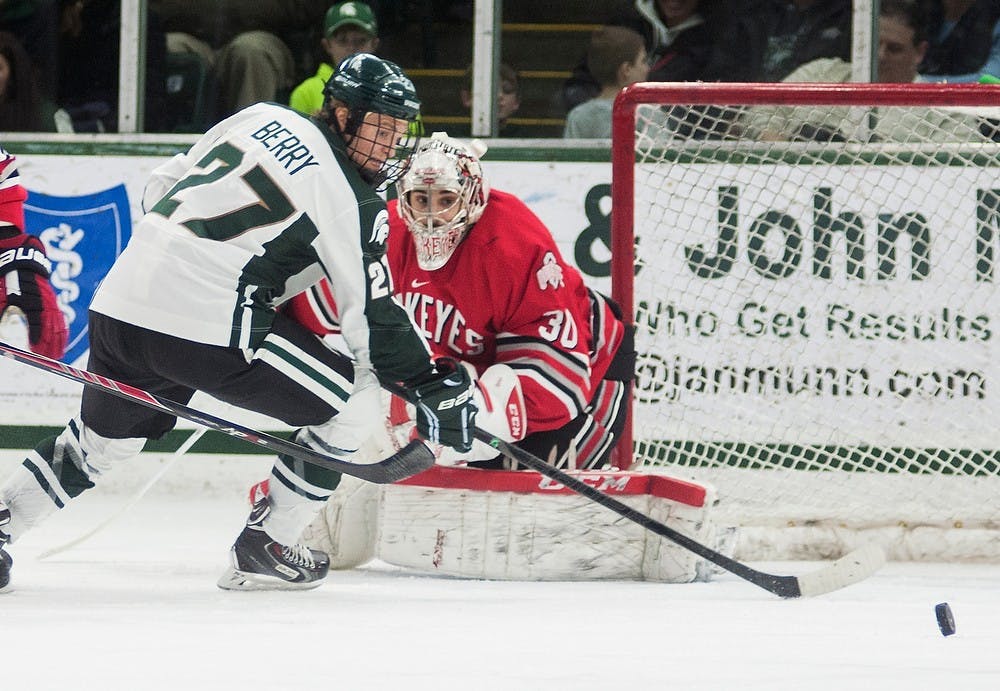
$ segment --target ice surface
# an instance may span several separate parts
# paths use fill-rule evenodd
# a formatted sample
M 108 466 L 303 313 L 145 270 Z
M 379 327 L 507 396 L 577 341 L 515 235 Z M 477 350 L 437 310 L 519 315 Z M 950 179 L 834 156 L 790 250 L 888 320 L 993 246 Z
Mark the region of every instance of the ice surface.
M 866 582 L 814 599 L 784 601 L 731 575 L 703 584 L 481 582 L 406 573 L 383 564 L 332 575 L 320 589 L 305 592 L 231 593 L 215 588 L 227 549 L 246 516 L 244 492 L 268 465 L 264 457 L 233 461 L 224 473 L 207 456 L 185 456 L 143 500 L 86 543 L 40 562 L 37 554 L 79 536 L 117 510 L 155 469 L 147 459 L 115 472 L 131 481 L 92 491 L 14 545 L 14 590 L 0 596 L 0 689 L 143 690 L 316 689 L 417 691 L 568 690 L 578 691 L 879 689 L 975 691 L 1000 688 L 1000 565 L 891 564 Z M 933 605 L 947 600 L 955 613 L 957 634 L 945 639 L 937 629 Z M 753 564 L 776 573 L 802 573 L 817 563 Z M 0 474 L 5 475 L 13 458 L 5 451 Z

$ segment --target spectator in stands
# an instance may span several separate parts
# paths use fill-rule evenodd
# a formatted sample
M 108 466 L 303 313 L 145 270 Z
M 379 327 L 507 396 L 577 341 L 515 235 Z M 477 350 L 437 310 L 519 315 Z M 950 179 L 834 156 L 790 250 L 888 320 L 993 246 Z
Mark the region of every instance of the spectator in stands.
M 302 82 L 292 91 L 289 103 L 292 108 L 307 115 L 316 115 L 324 104 L 323 88 L 337 66 L 346 58 L 357 53 L 375 53 L 379 43 L 377 23 L 370 6 L 362 2 L 349 1 L 331 6 L 325 15 L 323 37 L 320 42 L 322 49 L 329 60 L 321 62 L 315 74 Z
M 531 136 L 529 128 L 509 122 L 520 106 L 520 93 L 519 78 L 516 70 L 511 66 L 503 62 L 499 67 L 499 79 L 497 84 L 496 105 L 496 111 L 498 123 L 498 137 L 520 137 Z M 459 95 L 463 107 L 471 112 L 473 98 L 472 85 L 472 68 L 470 64 L 465 73 Z M 461 123 L 448 127 L 449 134 L 456 137 L 468 137 L 471 133 L 471 118 L 468 124 Z
M 60 23 L 60 53 L 57 103 L 70 114 L 75 132 L 116 132 L 118 122 L 119 63 L 121 24 L 121 0 L 89 0 L 64 4 Z M 166 94 L 166 53 L 165 36 L 156 13 L 151 10 L 147 16 L 147 31 L 145 95 L 145 130 L 162 131 L 162 119 Z
M 722 4 L 716 0 L 635 0 L 634 5 L 611 20 L 609 24 L 633 29 L 643 36 L 650 63 L 648 79 L 652 81 L 687 81 L 723 79 L 727 75 L 717 74 L 713 68 L 717 58 L 718 36 L 724 24 L 721 14 Z M 598 95 L 603 88 L 585 59 L 573 71 L 572 75 L 564 84 L 562 90 L 562 107 L 568 112 L 581 103 Z
M 29 57 L 24 48 L 14 35 L 7 32 L 0 32 L 0 132 L 49 132 L 56 131 L 55 108 L 48 100 L 43 98 Z
M 835 57 L 846 61 L 851 58 L 852 0 L 743 0 L 743 6 L 731 9 L 733 21 L 727 25 L 721 42 L 726 54 L 712 69 L 726 81 L 780 81 L 799 66 L 821 57 Z
M 56 95 L 59 17 L 60 6 L 73 2 L 82 2 L 82 0 L 0 0 L 0 30 L 15 35 L 29 56 L 34 69 L 36 82 L 43 98 L 54 102 Z
M 996 0 L 936 0 L 931 6 L 929 46 L 919 70 L 926 81 L 955 83 L 976 82 L 984 74 L 1000 76 L 1000 3 Z
M 621 89 L 630 84 L 647 79 L 650 69 L 642 35 L 632 29 L 621 26 L 604 26 L 593 33 L 588 48 L 586 62 L 588 72 L 596 78 L 601 87 L 598 95 L 576 106 L 568 113 L 563 134 L 564 138 L 611 138 L 612 110 L 615 97 Z
M 858 141 L 876 140 L 902 142 L 943 141 L 974 141 L 990 135 L 981 129 L 978 119 L 965 114 L 930 108 L 888 108 L 881 111 L 874 127 L 869 128 L 864 109 L 797 107 L 754 107 L 743 121 L 750 135 L 769 140 Z M 922 81 L 917 72 L 928 46 L 926 15 L 921 4 L 910 0 L 882 0 L 880 4 L 878 67 L 879 81 L 887 83 L 909 83 Z M 782 80 L 786 82 L 849 82 L 852 71 L 851 64 L 838 58 L 821 58 L 804 65 Z
M 150 8 L 159 13 L 167 33 L 168 50 L 172 52 L 190 52 L 198 54 L 212 69 L 219 89 L 217 107 L 219 117 L 224 117 L 250 104 L 265 101 L 287 102 L 289 91 L 300 77 L 297 67 L 299 56 L 289 47 L 312 46 L 316 43 L 310 38 L 322 25 L 322 19 L 329 6 L 329 0 L 256 0 L 252 3 L 229 0 L 210 2 L 191 0 L 150 0 Z M 309 47 L 309 62 L 312 57 Z

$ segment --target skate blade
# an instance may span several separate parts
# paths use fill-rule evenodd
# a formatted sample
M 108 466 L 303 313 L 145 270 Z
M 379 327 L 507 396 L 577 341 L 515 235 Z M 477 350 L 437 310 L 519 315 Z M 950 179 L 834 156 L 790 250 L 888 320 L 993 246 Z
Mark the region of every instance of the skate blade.
M 242 571 L 230 568 L 218 580 L 217 585 L 220 589 L 235 591 L 265 591 L 286 590 L 290 591 L 314 589 L 323 583 L 324 579 L 307 582 L 291 582 L 275 577 Z

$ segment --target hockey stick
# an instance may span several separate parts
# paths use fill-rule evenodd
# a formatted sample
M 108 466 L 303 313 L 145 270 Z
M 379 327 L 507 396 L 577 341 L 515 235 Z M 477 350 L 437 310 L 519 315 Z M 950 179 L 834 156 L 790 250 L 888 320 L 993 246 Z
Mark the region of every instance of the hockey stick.
M 671 541 L 745 580 L 783 598 L 794 598 L 802 596 L 814 596 L 837 590 L 867 578 L 884 565 L 885 555 L 880 547 L 871 543 L 856 549 L 816 571 L 799 576 L 775 575 L 759 571 L 722 554 L 670 527 L 647 516 L 533 455 L 476 427 L 475 438 L 497 449 L 501 453 L 655 533 Z
M 784 598 L 819 595 L 842 588 L 867 578 L 884 565 L 885 556 L 881 548 L 873 544 L 868 544 L 849 553 L 816 571 L 800 576 L 775 575 L 759 571 L 728 557 L 644 514 L 557 468 L 528 452 L 476 427 L 474 433 L 475 438 L 494 448 L 500 453 L 563 485 L 569 489 L 603 506 L 717 565 L 727 571 L 759 587 Z M 392 382 L 382 381 L 382 386 L 395 395 L 407 399 L 405 389 Z
M 142 499 L 145 495 L 166 473 L 178 459 L 191 449 L 208 429 L 204 427 L 200 427 L 192 432 L 182 444 L 171 455 L 167 461 L 146 483 L 135 495 L 91 529 L 71 540 L 62 544 L 44 551 L 38 555 L 37 559 L 42 560 L 66 551 L 88 540 L 112 523 Z
M 266 448 L 276 453 L 285 454 L 320 467 L 350 475 L 373 483 L 386 484 L 407 478 L 431 467 L 434 462 L 433 453 L 421 440 L 414 440 L 390 457 L 372 464 L 357 464 L 341 460 L 296 443 L 228 421 L 117 381 L 9 345 L 0 341 L 0 355 L 103 391 L 140 405 L 170 414 Z

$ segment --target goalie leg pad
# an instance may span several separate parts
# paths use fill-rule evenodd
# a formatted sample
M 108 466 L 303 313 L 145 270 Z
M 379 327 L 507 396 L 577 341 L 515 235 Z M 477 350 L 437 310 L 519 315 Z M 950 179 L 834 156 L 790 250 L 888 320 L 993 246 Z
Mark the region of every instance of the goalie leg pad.
M 378 507 L 381 487 L 351 476 L 343 475 L 339 484 L 322 509 L 304 530 L 298 541 L 313 549 L 321 550 L 329 555 L 331 569 L 340 570 L 353 568 L 362 565 L 375 557 L 378 518 Z M 409 439 L 394 437 L 394 424 L 405 425 L 409 420 L 405 412 L 405 401 L 382 391 L 383 407 L 392 411 L 385 424 L 378 425 L 371 436 L 365 440 L 351 460 L 357 463 L 371 463 L 380 461 L 399 451 Z M 414 426 L 410 422 L 407 431 Z
M 418 570 L 470 578 L 530 580 L 588 580 L 629 579 L 680 583 L 705 578 L 700 557 L 532 471 L 503 471 L 438 467 L 400 483 L 383 487 L 377 556 L 385 562 Z M 664 476 L 618 471 L 577 473 L 581 479 L 638 510 L 697 540 L 715 530 L 712 515 L 716 493 L 711 487 Z

